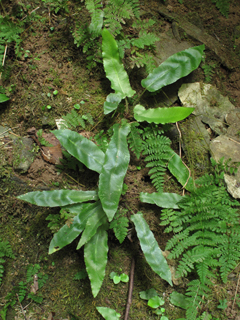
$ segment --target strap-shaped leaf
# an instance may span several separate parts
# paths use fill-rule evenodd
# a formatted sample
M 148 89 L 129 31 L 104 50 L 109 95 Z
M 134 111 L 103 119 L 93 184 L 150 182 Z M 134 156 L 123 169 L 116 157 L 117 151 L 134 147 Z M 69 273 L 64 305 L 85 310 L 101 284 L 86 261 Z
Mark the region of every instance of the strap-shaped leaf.
M 84 229 L 88 220 L 94 213 L 96 209 L 99 205 L 100 201 L 93 203 L 76 204 L 69 206 L 63 207 L 66 209 L 71 213 L 76 213 L 76 215 L 73 219 L 72 223 L 69 225 L 65 224 L 57 233 L 55 233 L 53 238 L 50 243 L 49 250 L 49 254 L 51 254 L 61 249 L 72 242 L 72 241 L 76 239 Z
M 65 206 L 71 204 L 84 202 L 99 199 L 96 191 L 69 190 L 52 190 L 50 191 L 37 191 L 31 192 L 18 196 L 17 198 L 39 206 L 48 207 L 56 207 L 61 206 L 59 207 Z
M 103 226 L 101 226 L 97 231 L 95 235 L 90 239 L 90 241 L 85 244 L 84 249 L 84 259 L 86 267 L 87 272 L 90 280 L 92 292 L 93 296 L 96 297 L 100 289 L 105 276 L 105 270 L 107 262 L 108 244 L 107 245 L 108 239 L 108 235 Z
M 101 203 L 99 201 L 99 204 L 95 209 L 94 213 L 90 216 L 87 222 L 84 230 L 78 245 L 77 247 L 77 251 L 79 249 L 93 237 L 99 227 L 107 222 L 107 217 L 104 211 L 103 211 Z
M 145 203 L 155 204 L 160 207 L 163 208 L 168 208 L 177 209 L 179 208 L 177 204 L 182 198 L 183 197 L 179 195 L 174 193 L 154 193 L 148 194 L 150 193 L 145 193 L 141 192 L 140 195 L 140 200 Z
M 104 114 L 108 114 L 116 109 L 123 98 L 122 94 L 120 92 L 118 93 L 111 93 L 108 95 L 104 104 Z
M 98 194 L 103 208 L 110 222 L 112 220 L 117 210 L 119 201 L 121 195 L 124 177 L 125 177 L 129 162 L 130 156 L 127 141 L 127 136 L 130 130 L 130 124 L 125 124 L 122 126 L 116 123 L 113 127 L 114 134 L 113 135 L 106 151 L 105 162 L 101 173 L 99 179 L 99 190 Z
M 155 240 L 154 236 L 149 227 L 142 214 L 139 213 L 132 216 L 131 219 L 134 223 L 137 234 L 140 244 L 142 250 L 148 263 L 155 273 L 157 273 L 161 278 L 165 280 L 172 286 L 171 274 L 170 269 L 165 258 L 164 257 L 161 250 L 158 245 L 157 241 Z
M 67 129 L 63 130 L 55 130 L 51 132 L 57 137 L 63 147 L 73 156 L 85 165 L 86 167 L 99 173 L 101 172 L 104 161 L 105 155 L 97 145 L 93 142 L 84 137 L 76 132 Z
M 190 171 L 187 168 L 183 163 L 181 158 L 173 151 L 173 155 L 170 159 L 168 163 L 168 167 L 169 171 L 173 174 L 180 184 L 187 190 L 191 192 L 193 192 L 195 188 L 194 181 L 190 175 Z
M 139 104 L 135 106 L 134 111 L 134 117 L 138 122 L 147 121 L 148 123 L 163 124 L 168 123 L 172 123 L 183 120 L 184 119 L 190 115 L 194 110 L 194 108 L 186 107 L 182 107 L 160 108 L 151 108 L 146 110 L 143 106 Z
M 128 76 L 121 61 L 119 54 L 119 51 L 117 43 L 114 38 L 108 30 L 104 28 L 102 32 L 102 53 L 104 69 L 106 73 L 106 77 L 111 81 L 111 88 L 117 93 L 121 93 L 124 99 L 126 97 L 132 97 L 136 92 L 131 88 Z
M 0 103 L 2 103 L 7 101 L 10 99 L 4 94 L 0 94 Z
M 96 307 L 98 311 L 102 316 L 105 320 L 117 320 L 119 319 L 121 315 L 118 313 L 113 309 L 105 307 Z
M 156 68 L 150 73 L 146 79 L 143 79 L 141 83 L 144 88 L 151 92 L 155 92 L 163 87 L 173 83 L 179 79 L 186 76 L 198 67 L 202 59 L 203 52 L 205 48 L 204 44 L 199 46 L 193 47 L 177 53 L 171 56 L 165 61 Z

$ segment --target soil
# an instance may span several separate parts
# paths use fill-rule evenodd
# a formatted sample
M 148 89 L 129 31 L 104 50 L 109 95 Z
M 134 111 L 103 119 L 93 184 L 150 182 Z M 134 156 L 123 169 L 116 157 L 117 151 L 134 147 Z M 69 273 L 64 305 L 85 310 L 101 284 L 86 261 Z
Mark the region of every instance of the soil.
M 9 306 L 6 319 L 46 319 L 50 320 L 71 319 L 102 319 L 95 306 L 104 306 L 117 310 L 123 319 L 128 293 L 128 284 L 123 282 L 115 286 L 109 276 L 112 271 L 129 274 L 133 255 L 136 261 L 133 296 L 129 315 L 129 319 L 156 319 L 157 317 L 147 305 L 146 301 L 139 298 L 139 292 L 152 288 L 156 289 L 165 299 L 166 316 L 171 320 L 184 318 L 185 311 L 173 306 L 168 299 L 170 293 L 175 290 L 184 293 L 188 279 L 171 287 L 154 273 L 146 262 L 138 244 L 132 246 L 127 238 L 120 246 L 113 233 L 109 233 L 109 257 L 103 285 L 97 297 L 93 298 L 88 279 L 74 280 L 74 276 L 81 270 L 85 268 L 82 249 L 76 251 L 77 241 L 49 256 L 48 248 L 53 235 L 46 219 L 49 215 L 59 216 L 59 208 L 42 208 L 18 200 L 15 196 L 34 190 L 49 190 L 67 188 L 87 190 L 96 189 L 99 175 L 85 168 L 76 166 L 74 170 L 66 166 L 61 170 L 54 164 L 43 158 L 40 147 L 34 142 L 33 161 L 27 172 L 18 172 L 17 167 L 17 157 L 13 139 L 28 136 L 27 131 L 31 128 L 42 129 L 46 133 L 56 128 L 55 120 L 61 118 L 73 109 L 75 104 L 80 104 L 79 116 L 90 113 L 94 121 L 94 126 L 86 122 L 86 128 L 78 131 L 88 137 L 93 136 L 102 130 L 106 131 L 121 118 L 119 114 L 104 116 L 103 105 L 106 97 L 111 91 L 109 82 L 106 78 L 101 63 L 92 69 L 87 69 L 86 56 L 81 47 L 76 46 L 70 30 L 73 26 L 74 15 L 79 15 L 83 22 L 88 18 L 82 2 L 82 11 L 76 11 L 77 6 L 73 0 L 68 2 L 69 14 L 61 10 L 56 14 L 49 3 L 44 5 L 37 0 L 27 3 L 23 2 L 22 7 L 30 11 L 39 7 L 39 17 L 27 24 L 22 36 L 22 55 L 17 58 L 13 48 L 9 47 L 2 76 L 2 83 L 10 97 L 10 101 L 0 105 L 0 125 L 13 129 L 9 135 L 1 139 L 0 154 L 0 220 L 0 238 L 10 244 L 16 259 L 5 258 L 3 279 L 0 289 L 0 310 L 4 309 L 7 294 L 22 281 L 27 282 L 27 271 L 30 265 L 39 265 L 42 274 L 47 275 L 48 279 L 38 293 L 44 298 L 40 304 L 25 298 L 21 303 L 17 302 L 13 307 Z M 240 11 L 239 0 L 231 0 L 228 19 L 223 16 L 210 0 L 184 0 L 182 5 L 176 0 L 168 0 L 165 5 L 169 12 L 184 18 L 217 40 L 234 62 L 234 67 L 229 69 L 215 52 L 206 47 L 206 63 L 212 66 L 211 81 L 236 107 L 240 107 L 240 35 L 236 34 L 240 27 Z M 142 211 L 161 248 L 164 249 L 169 236 L 163 233 L 164 229 L 160 226 L 159 207 L 140 203 L 139 192 L 156 192 L 148 175 L 148 170 L 142 156 L 139 160 L 132 154 L 125 182 L 127 190 L 121 199 L 121 206 L 128 211 L 128 215 Z M 237 293 L 239 266 L 230 275 L 226 285 L 216 281 L 211 301 L 207 301 L 202 310 L 209 310 L 217 319 L 240 319 L 239 298 L 234 305 L 233 300 Z M 171 29 L 171 20 L 159 13 L 159 0 L 141 1 L 141 9 L 157 21 L 156 32 L 164 32 Z M 182 194 L 181 186 L 167 173 L 166 178 L 165 191 Z M 135 68 L 129 71 L 132 87 L 137 91 L 144 70 Z M 1 5 L 9 12 L 22 6 L 12 1 L 4 0 Z M 206 81 L 206 75 L 201 67 L 193 74 L 196 81 Z M 190 38 L 184 30 L 179 28 L 180 38 L 201 44 L 198 40 Z M 228 306 L 223 311 L 217 308 L 219 300 L 227 299 Z M 27 285 L 27 293 L 30 292 L 31 279 Z M 195 177 L 199 174 L 196 168 L 190 168 L 195 171 Z M 148 102 L 149 107 L 153 98 L 149 97 Z M 173 141 L 173 146 L 178 148 L 177 143 Z M 31 5 L 31 10 L 26 8 L 27 4 Z M 58 94 L 54 95 L 53 90 L 58 90 Z

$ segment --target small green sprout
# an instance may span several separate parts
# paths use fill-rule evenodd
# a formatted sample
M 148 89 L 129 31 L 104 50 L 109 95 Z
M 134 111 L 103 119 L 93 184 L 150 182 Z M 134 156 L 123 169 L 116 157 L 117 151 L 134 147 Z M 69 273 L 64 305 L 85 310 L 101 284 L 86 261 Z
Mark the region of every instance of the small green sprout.
M 80 109 L 80 105 L 79 104 L 75 104 L 74 107 L 77 111 L 78 110 Z
M 217 308 L 222 309 L 223 309 L 223 310 L 227 308 L 228 304 L 227 306 L 227 299 L 223 299 L 225 300 L 219 300 L 219 304 L 220 303 L 217 307 Z
M 110 279 L 112 279 L 115 285 L 116 284 L 120 283 L 120 281 L 127 283 L 129 280 L 128 274 L 127 276 L 125 273 L 123 273 L 120 275 L 119 275 L 115 272 L 111 272 L 110 275 Z
M 51 98 L 49 97 L 51 97 L 51 93 L 47 93 L 47 97 Z
M 163 298 L 158 296 L 158 295 L 155 289 L 152 288 L 145 291 L 140 292 L 139 294 L 141 299 L 148 300 L 148 306 L 154 309 L 156 309 L 158 310 L 153 311 L 154 314 L 161 315 L 161 316 L 160 320 L 169 320 L 168 317 L 164 316 L 165 310 L 165 308 L 164 308 L 157 309 L 158 308 L 164 304 L 165 302 Z
M 52 108 L 51 105 L 47 105 L 47 109 L 50 110 Z
M 58 90 L 54 90 L 53 92 L 53 96 L 54 94 L 55 96 L 58 94 Z

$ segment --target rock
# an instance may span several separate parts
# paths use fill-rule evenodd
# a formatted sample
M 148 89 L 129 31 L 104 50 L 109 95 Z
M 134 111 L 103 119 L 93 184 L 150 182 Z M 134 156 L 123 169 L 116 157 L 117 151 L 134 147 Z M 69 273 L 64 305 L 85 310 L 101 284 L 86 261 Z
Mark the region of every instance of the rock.
M 234 199 L 240 198 L 240 185 L 236 177 L 228 175 L 229 174 L 224 174 L 224 179 L 227 186 L 228 193 L 229 192 L 232 196 Z
M 226 116 L 226 121 L 229 126 L 227 130 L 227 135 L 237 141 L 240 142 L 240 108 L 237 108 L 233 110 Z
M 213 131 L 220 135 L 226 133 L 227 129 L 225 125 L 225 117 L 231 110 L 235 109 L 234 105 L 230 102 L 228 98 L 221 95 L 219 91 L 213 86 L 209 84 L 205 84 L 198 82 L 195 83 L 183 84 L 178 93 L 180 99 L 182 103 L 185 107 L 195 107 L 193 114 L 200 117 L 201 121 L 209 125 Z
M 27 172 L 29 168 L 35 157 L 34 144 L 31 138 L 25 137 L 18 139 L 15 140 L 13 150 L 13 168 L 21 173 L 23 173 Z
M 212 156 L 217 162 L 223 157 L 224 157 L 224 161 L 229 160 L 227 159 L 231 158 L 231 162 L 229 164 L 235 163 L 240 161 L 240 143 L 229 137 L 224 135 L 221 135 L 210 142 L 210 151 Z M 235 198 L 240 198 L 240 170 L 238 169 L 236 176 L 231 176 L 227 174 L 224 175 L 224 179 L 227 185 L 228 192 Z
M 204 169 L 209 166 L 209 153 L 210 137 L 210 133 L 206 130 L 205 126 L 201 121 L 199 117 L 194 116 L 179 124 L 182 132 L 184 144 L 183 142 L 183 151 L 187 154 L 188 158 L 192 162 L 200 169 Z

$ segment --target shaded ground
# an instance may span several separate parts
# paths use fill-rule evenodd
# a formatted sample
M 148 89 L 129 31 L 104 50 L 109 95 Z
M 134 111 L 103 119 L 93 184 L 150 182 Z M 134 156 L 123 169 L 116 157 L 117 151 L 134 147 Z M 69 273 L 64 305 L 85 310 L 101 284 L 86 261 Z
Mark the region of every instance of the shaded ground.
M 85 131 L 90 131 L 95 134 L 103 129 L 107 130 L 118 117 L 103 116 L 103 104 L 110 89 L 109 83 L 106 79 L 101 64 L 94 70 L 86 69 L 86 57 L 80 48 L 76 48 L 69 30 L 70 18 L 74 11 L 74 3 L 69 3 L 70 15 L 52 14 L 50 22 L 48 11 L 41 8 L 41 15 L 46 19 L 42 22 L 38 20 L 31 24 L 23 35 L 23 56 L 17 60 L 10 50 L 6 60 L 6 71 L 3 78 L 3 85 L 9 91 L 11 98 L 10 102 L 0 106 L 0 124 L 13 129 L 8 145 L 0 145 L 0 197 L 1 213 L 0 237 L 10 243 L 16 258 L 6 260 L 0 296 L 0 310 L 4 306 L 7 294 L 22 281 L 26 282 L 29 265 L 40 264 L 42 274 L 49 276 L 45 284 L 39 291 L 43 298 L 42 304 L 38 304 L 26 299 L 21 304 L 26 307 L 28 319 L 102 319 L 96 310 L 96 306 L 105 306 L 115 309 L 123 315 L 127 298 L 128 284 L 122 283 L 116 286 L 108 276 L 112 271 L 129 273 L 133 255 L 136 259 L 136 265 L 133 296 L 129 319 L 157 319 L 145 302 L 139 298 L 139 292 L 153 287 L 166 298 L 165 308 L 168 319 L 184 318 L 184 311 L 171 305 L 167 297 L 175 289 L 170 287 L 153 272 L 146 262 L 138 246 L 131 247 L 127 238 L 120 246 L 112 233 L 110 240 L 109 260 L 103 285 L 97 298 L 93 299 L 88 279 L 74 280 L 75 273 L 84 268 L 83 251 L 77 252 L 75 242 L 59 252 L 49 256 L 47 252 L 52 235 L 45 217 L 58 213 L 58 209 L 43 209 L 17 200 L 16 196 L 31 190 L 46 190 L 58 188 L 79 188 L 86 190 L 95 188 L 98 177 L 87 170 L 73 170 L 69 169 L 59 172 L 54 165 L 42 159 L 39 149 L 35 144 L 33 152 L 35 159 L 27 172 L 22 174 L 16 170 L 18 159 L 12 138 L 26 136 L 29 128 L 34 127 L 38 130 L 42 128 L 46 131 L 56 128 L 55 119 L 60 118 L 73 109 L 74 104 L 84 101 L 82 108 L 78 111 L 80 115 L 91 113 L 95 125 L 87 124 Z M 216 39 L 229 53 L 235 59 L 236 67 L 230 71 L 210 49 L 206 48 L 206 63 L 212 66 L 211 82 L 238 107 L 240 103 L 240 36 L 236 38 L 236 28 L 240 22 L 240 9 L 238 0 L 232 1 L 228 19 L 222 16 L 212 3 L 207 0 L 202 1 L 184 0 L 184 4 L 179 4 L 177 0 L 168 0 L 167 9 L 194 24 Z M 162 250 L 168 239 L 159 225 L 159 207 L 146 205 L 139 202 L 139 192 L 154 192 L 143 158 L 139 160 L 132 156 L 125 182 L 129 188 L 121 200 L 121 206 L 135 212 L 142 211 Z M 237 303 L 231 308 L 237 282 L 238 268 L 232 273 L 226 286 L 217 283 L 211 299 L 205 307 L 212 311 L 215 317 L 222 319 L 239 319 L 240 313 Z M 163 32 L 171 30 L 171 21 L 159 13 L 159 1 L 145 1 L 141 8 L 157 20 L 156 31 Z M 7 313 L 7 319 L 23 319 L 20 303 L 16 303 Z M 166 178 L 166 191 L 181 193 L 180 187 L 169 174 Z M 133 89 L 138 88 L 142 71 L 137 69 L 131 71 Z M 226 299 L 229 307 L 222 312 L 216 309 L 220 299 Z M 194 79 L 205 81 L 207 74 L 200 68 L 194 75 Z M 179 28 L 180 39 L 200 43 L 195 39 L 189 38 L 185 31 Z M 176 290 L 184 292 L 185 287 L 183 282 Z M 148 103 L 154 105 L 156 100 L 150 97 Z M 58 90 L 58 94 L 54 97 L 53 90 Z M 32 10 L 40 4 L 32 4 Z M 46 105 L 51 105 L 51 109 L 47 110 Z M 31 291 L 29 282 L 27 290 Z

